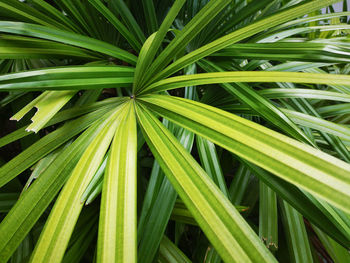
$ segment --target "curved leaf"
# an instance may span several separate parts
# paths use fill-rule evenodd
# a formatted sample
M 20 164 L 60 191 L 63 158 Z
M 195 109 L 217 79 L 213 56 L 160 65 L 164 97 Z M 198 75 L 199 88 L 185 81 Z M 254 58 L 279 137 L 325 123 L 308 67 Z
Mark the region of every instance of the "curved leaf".
M 229 57 L 236 58 L 269 60 L 271 61 L 275 60 L 280 61 L 304 61 L 327 62 L 350 62 L 350 51 L 349 47 L 343 46 L 339 43 L 325 43 L 303 42 L 275 42 L 277 43 L 241 44 L 235 44 L 218 52 L 211 55 L 212 56 Z
M 147 109 L 140 105 L 136 108 L 137 116 L 147 142 L 160 165 L 174 187 L 199 225 L 220 255 L 227 262 L 275 262 L 275 260 L 258 238 L 239 213 L 222 193 L 199 165 L 193 158 L 176 139 Z
M 87 50 L 80 48 L 41 39 L 38 39 L 27 37 L 8 35 L 0 35 L 0 59 L 19 59 L 48 58 L 79 58 L 87 60 L 90 59 L 98 59 L 99 55 Z
M 124 37 L 137 52 L 141 49 L 141 45 L 139 41 L 136 38 L 112 12 L 99 0 L 89 0 L 90 3 L 108 20 Z
M 136 177 L 137 137 L 136 122 L 133 101 L 128 102 L 127 111 L 121 118 L 121 124 L 117 127 L 111 147 L 111 151 L 108 160 L 108 164 L 104 178 L 102 193 L 98 243 L 97 254 L 97 262 L 131 262 L 137 262 L 137 245 L 136 230 L 137 226 L 136 205 Z
M 269 171 L 287 181 L 300 187 L 342 209 L 346 212 L 350 212 L 350 206 L 348 201 L 350 197 L 350 165 L 340 160 L 309 146 L 257 124 L 242 118 L 204 104 L 184 99 L 161 95 L 149 95 L 138 99 L 157 112 L 157 113 L 205 138 L 209 139 L 213 142 L 247 160 Z
M 150 80 L 148 84 L 168 76 L 174 73 L 188 65 L 193 63 L 205 57 L 230 45 L 238 42 L 265 30 L 291 20 L 295 18 L 306 14 L 337 2 L 339 0 L 316 0 L 285 10 L 283 10 L 267 18 L 263 19 L 237 30 L 193 51 L 179 59 L 160 72 Z
M 105 109 L 105 108 L 98 111 L 88 114 L 70 122 L 65 124 L 64 126 L 45 136 L 15 157 L 10 161 L 3 165 L 0 169 L 0 186 L 3 186 L 5 184 L 46 155 L 51 152 L 70 139 L 84 130 L 97 120 L 102 116 L 108 112 L 109 108 Z
M 79 161 L 61 192 L 48 219 L 37 243 L 31 258 L 31 262 L 39 263 L 40 262 L 60 262 L 63 257 L 71 235 L 83 205 L 80 200 L 83 193 L 99 166 L 108 147 L 118 124 L 121 116 L 125 110 L 125 104 L 112 111 L 111 115 L 106 118 L 98 127 L 99 133 L 95 137 L 82 156 Z
M 64 67 L 43 69 L 0 75 L 0 91 L 23 90 L 31 91 L 38 90 L 72 90 L 89 89 L 128 86 L 133 82 L 133 75 L 134 69 L 129 67 L 115 66 L 75 66 L 73 67 Z
M 38 25 L 19 22 L 12 22 L 0 21 L 0 32 L 3 32 L 28 36 L 36 37 L 63 43 L 75 46 L 84 48 L 117 58 L 127 62 L 131 64 L 136 64 L 137 58 L 132 54 L 117 47 L 102 41 L 85 36 L 70 32 Z
M 97 126 L 95 125 L 83 133 L 79 138 L 63 151 L 61 153 L 45 171 L 21 196 L 19 200 L 3 220 L 0 225 L 0 261 L 5 262 L 9 259 L 13 252 L 20 244 L 40 217 L 44 212 L 57 194 L 70 175 L 76 164 L 83 153 L 96 134 Z
M 139 95 L 141 94 L 157 92 L 174 89 L 187 86 L 192 86 L 209 84 L 213 84 L 235 82 L 280 82 L 303 83 L 318 84 L 341 85 L 345 85 L 350 86 L 350 76 L 338 74 L 321 74 L 315 73 L 293 72 L 262 71 L 261 71 L 232 71 L 226 72 L 205 73 L 172 77 L 156 82 L 152 84 L 140 92 Z

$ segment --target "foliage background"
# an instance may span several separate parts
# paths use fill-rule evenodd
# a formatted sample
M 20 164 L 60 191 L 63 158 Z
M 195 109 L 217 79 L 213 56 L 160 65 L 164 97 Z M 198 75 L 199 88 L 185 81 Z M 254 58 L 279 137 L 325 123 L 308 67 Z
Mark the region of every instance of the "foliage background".
M 223 1 L 120 1 L 82 1 L 0 0 L 0 104 L 1 108 L 0 167 L 0 262 L 137 262 L 249 262 L 348 262 L 350 238 L 349 115 L 349 11 L 345 0 L 322 17 L 320 9 L 338 1 Z

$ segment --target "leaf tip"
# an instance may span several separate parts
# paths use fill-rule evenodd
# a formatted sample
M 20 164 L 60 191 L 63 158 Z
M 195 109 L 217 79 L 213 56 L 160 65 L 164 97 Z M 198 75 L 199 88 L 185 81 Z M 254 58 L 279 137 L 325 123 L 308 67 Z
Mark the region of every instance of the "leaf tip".
M 32 125 L 29 125 L 25 130 L 25 131 L 30 132 L 38 133 L 37 132 L 39 131 L 34 128 L 30 127 Z
M 13 116 L 9 119 L 9 120 L 13 121 L 11 120 L 18 121 L 22 118 L 17 118 L 14 116 Z

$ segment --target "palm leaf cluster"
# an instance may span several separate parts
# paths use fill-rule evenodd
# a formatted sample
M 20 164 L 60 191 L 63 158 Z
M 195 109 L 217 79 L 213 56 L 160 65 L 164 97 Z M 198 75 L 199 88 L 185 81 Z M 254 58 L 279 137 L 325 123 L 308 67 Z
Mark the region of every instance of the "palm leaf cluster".
M 350 50 L 348 18 L 350 14 L 345 0 L 342 12 L 335 12 L 332 5 L 340 0 L 174 0 L 56 0 L 0 0 L 0 96 L 1 118 L 0 219 L 0 262 L 144 262 L 350 262 L 350 126 Z M 15 129 L 14 120 L 19 121 Z

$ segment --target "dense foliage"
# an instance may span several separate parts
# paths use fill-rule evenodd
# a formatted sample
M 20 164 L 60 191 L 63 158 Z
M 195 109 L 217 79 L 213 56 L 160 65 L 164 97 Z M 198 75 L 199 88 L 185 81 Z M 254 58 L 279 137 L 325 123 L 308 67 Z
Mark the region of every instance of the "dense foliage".
M 1 113 L 0 164 L 0 262 L 31 262 L 35 263 L 76 262 L 229 262 L 350 262 L 350 126 L 350 73 L 349 11 L 345 0 L 342 12 L 335 12 L 332 6 L 336 0 L 57 0 L 0 0 L 0 109 Z

